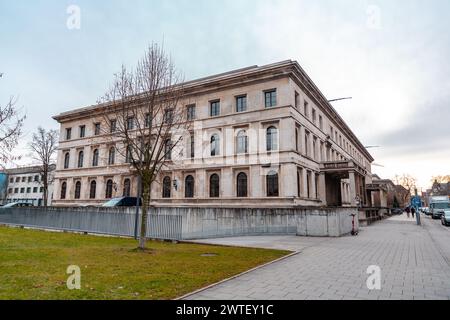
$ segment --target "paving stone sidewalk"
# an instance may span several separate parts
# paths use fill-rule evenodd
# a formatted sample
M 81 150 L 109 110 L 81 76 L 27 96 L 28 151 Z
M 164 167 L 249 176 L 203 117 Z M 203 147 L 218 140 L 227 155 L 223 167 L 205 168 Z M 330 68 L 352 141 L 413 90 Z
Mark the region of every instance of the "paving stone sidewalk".
M 362 300 L 371 299 L 396 299 L 409 300 L 450 299 L 450 246 L 443 245 L 450 243 L 450 231 L 441 226 L 439 221 L 434 221 L 426 217 L 422 218 L 423 226 L 417 226 L 412 219 L 401 216 L 389 219 L 361 229 L 360 235 L 356 237 L 329 238 L 281 237 L 249 237 L 208 240 L 209 243 L 285 249 L 300 251 L 297 255 L 246 274 L 191 296 L 186 299 L 218 299 L 222 300 L 287 299 L 299 300 L 352 299 Z M 367 268 L 372 265 L 381 267 L 381 290 L 368 290 L 366 282 L 368 277 Z

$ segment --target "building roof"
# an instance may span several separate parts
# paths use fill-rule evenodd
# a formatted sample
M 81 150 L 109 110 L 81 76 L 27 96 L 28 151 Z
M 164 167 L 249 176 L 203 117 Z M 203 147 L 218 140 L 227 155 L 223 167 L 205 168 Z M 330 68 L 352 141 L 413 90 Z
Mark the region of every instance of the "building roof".
M 365 155 L 370 162 L 374 160 L 372 156 L 341 117 L 306 73 L 297 61 L 287 60 L 262 66 L 252 66 L 189 81 L 179 84 L 179 88 L 183 90 L 183 94 L 186 96 L 220 90 L 238 85 L 242 86 L 263 79 L 271 80 L 275 77 L 290 77 L 303 89 L 310 99 L 314 100 L 317 105 L 340 130 L 344 132 L 347 136 L 355 145 L 361 153 Z M 111 103 L 100 103 L 100 104 L 84 107 L 61 113 L 52 118 L 59 122 L 62 122 L 80 118 L 89 117 L 96 113 L 100 114 L 105 111 L 105 108 L 109 107 Z
M 23 174 L 37 173 L 41 173 L 42 169 L 42 166 L 23 166 L 25 167 L 21 167 L 9 169 L 0 170 L 0 173 L 4 173 L 8 175 Z M 52 171 L 56 169 L 56 165 L 55 164 L 51 164 L 50 167 L 50 171 Z

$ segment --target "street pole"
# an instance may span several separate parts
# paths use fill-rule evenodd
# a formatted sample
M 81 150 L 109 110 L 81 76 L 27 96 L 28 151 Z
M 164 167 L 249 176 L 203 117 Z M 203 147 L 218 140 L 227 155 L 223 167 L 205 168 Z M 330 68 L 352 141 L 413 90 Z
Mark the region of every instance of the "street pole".
M 417 225 L 421 225 L 420 215 L 419 206 L 419 200 L 421 205 L 421 200 L 418 195 L 418 191 L 416 187 L 415 189 L 415 196 L 414 203 L 416 210 L 416 219 Z
M 136 207 L 135 216 L 135 223 L 134 236 L 135 240 L 138 240 L 138 230 L 139 218 L 139 214 L 141 198 L 142 181 L 140 175 L 138 175 L 137 195 Z

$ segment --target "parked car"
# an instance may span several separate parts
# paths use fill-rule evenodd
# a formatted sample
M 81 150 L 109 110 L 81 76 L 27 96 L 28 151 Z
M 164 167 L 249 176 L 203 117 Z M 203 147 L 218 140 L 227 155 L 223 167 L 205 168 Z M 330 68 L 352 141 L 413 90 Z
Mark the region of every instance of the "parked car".
M 428 216 L 431 215 L 431 211 L 430 211 L 429 207 L 424 207 L 423 209 L 423 213 Z
M 446 226 L 450 226 L 450 209 L 446 209 L 448 210 L 445 210 L 443 215 L 441 216 L 441 220 L 442 224 Z
M 9 203 L 1 207 L 0 208 L 0 209 L 7 208 L 11 208 L 26 207 L 30 207 L 34 206 L 30 203 L 18 202 L 12 202 L 14 203 Z
M 391 210 L 391 213 L 394 215 L 402 215 L 404 211 L 403 209 L 399 208 L 395 208 Z
M 103 207 L 131 207 L 136 206 L 137 200 L 137 198 L 135 197 L 123 197 L 119 198 L 114 198 L 108 201 L 101 206 Z M 139 200 L 139 206 L 143 205 L 142 204 L 142 202 L 140 198 Z

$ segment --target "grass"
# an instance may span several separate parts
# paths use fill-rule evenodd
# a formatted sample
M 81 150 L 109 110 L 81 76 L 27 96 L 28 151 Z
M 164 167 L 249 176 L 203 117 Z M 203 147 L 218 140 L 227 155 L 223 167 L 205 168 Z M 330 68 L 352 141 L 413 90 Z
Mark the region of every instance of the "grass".
M 148 251 L 142 252 L 135 250 L 137 242 L 132 239 L 92 236 L 67 233 L 58 233 L 6 227 L 0 227 L 0 299 L 30 299 L 34 300 L 49 299 L 53 300 L 70 299 L 170 299 L 175 298 L 210 284 L 243 272 L 254 267 L 281 257 L 290 253 L 286 251 L 212 246 L 192 244 L 175 244 L 156 241 L 148 241 Z M 81 290 L 68 290 L 66 283 L 69 276 L 66 272 L 68 265 L 78 265 L 81 270 Z

